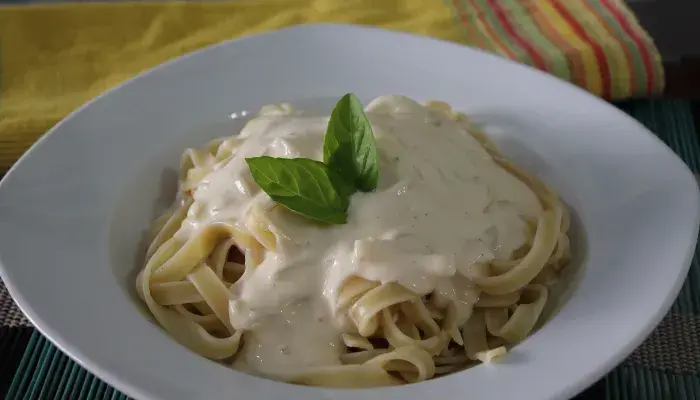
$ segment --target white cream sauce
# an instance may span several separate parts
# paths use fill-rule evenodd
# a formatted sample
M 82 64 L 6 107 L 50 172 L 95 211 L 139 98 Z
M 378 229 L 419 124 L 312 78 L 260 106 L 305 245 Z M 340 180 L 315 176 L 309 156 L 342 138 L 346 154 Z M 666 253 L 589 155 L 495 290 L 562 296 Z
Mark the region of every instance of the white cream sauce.
M 468 281 L 473 268 L 490 259 L 505 259 L 525 243 L 525 226 L 521 216 L 537 217 L 541 211 L 540 203 L 530 189 L 496 164 L 475 139 L 464 130 L 464 126 L 405 97 L 385 96 L 373 101 L 365 110 L 373 126 L 380 157 L 379 189 L 371 193 L 359 193 L 352 195 L 347 225 L 324 226 L 292 213 L 273 202 L 253 181 L 244 158 L 265 155 L 279 157 L 305 157 L 322 160 L 322 146 L 329 117 L 311 117 L 278 108 L 266 108 L 243 129 L 240 136 L 246 139 L 233 158 L 216 166 L 194 191 L 195 204 L 177 235 L 186 236 L 212 222 L 227 222 L 247 231 L 260 219 L 275 236 L 277 251 L 266 253 L 260 266 L 250 270 L 231 288 L 230 317 L 234 327 L 246 330 L 244 346 L 233 367 L 266 376 L 277 376 L 306 367 L 340 364 L 339 355 L 345 350 L 339 336 L 342 329 L 349 329 L 347 318 L 335 312 L 335 301 L 344 280 L 353 275 L 381 282 L 396 282 L 420 295 L 435 291 L 445 298 L 455 298 L 469 309 L 479 294 Z

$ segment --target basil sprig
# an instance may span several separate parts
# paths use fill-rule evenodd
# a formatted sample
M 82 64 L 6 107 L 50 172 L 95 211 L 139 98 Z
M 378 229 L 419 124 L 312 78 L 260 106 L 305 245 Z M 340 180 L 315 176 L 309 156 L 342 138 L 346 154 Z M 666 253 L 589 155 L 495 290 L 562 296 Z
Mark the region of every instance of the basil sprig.
M 252 157 L 246 159 L 253 178 L 258 185 L 276 202 L 294 212 L 312 219 L 332 224 L 343 224 L 347 222 L 347 213 L 350 197 L 356 191 L 370 192 L 376 189 L 378 181 L 378 153 L 371 125 L 364 112 L 362 105 L 354 94 L 346 94 L 336 105 L 331 115 L 325 136 L 323 152 L 324 162 L 303 158 Z
M 361 191 L 366 192 L 372 191 L 376 188 L 378 180 L 378 156 L 374 136 L 371 125 L 363 111 L 363 107 L 357 97 L 351 94 L 346 94 L 337 104 L 331 115 L 324 141 L 324 162 L 332 168 L 340 172 L 342 176 L 356 188 Z

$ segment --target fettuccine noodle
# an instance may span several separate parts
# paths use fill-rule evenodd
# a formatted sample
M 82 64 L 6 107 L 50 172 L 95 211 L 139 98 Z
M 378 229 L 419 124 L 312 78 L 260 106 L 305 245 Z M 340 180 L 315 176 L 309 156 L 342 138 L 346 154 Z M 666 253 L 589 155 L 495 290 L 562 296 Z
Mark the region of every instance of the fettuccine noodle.
M 203 148 L 186 150 L 181 161 L 180 188 L 175 205 L 153 223 L 144 267 L 136 280 L 137 291 L 159 325 L 173 338 L 196 353 L 247 372 L 297 384 L 333 387 L 364 387 L 394 385 L 417 382 L 504 357 L 509 349 L 532 333 L 550 296 L 550 289 L 569 260 L 569 214 L 555 193 L 541 181 L 507 161 L 490 139 L 444 103 L 434 102 L 424 106 L 401 96 L 383 96 L 371 102 L 366 111 L 375 131 L 380 157 L 380 182 L 376 192 L 353 195 L 347 225 L 328 226 L 302 218 L 273 202 L 254 182 L 243 159 L 261 155 L 322 159 L 323 134 L 329 118 L 304 116 L 287 105 L 265 106 L 239 135 L 215 140 Z

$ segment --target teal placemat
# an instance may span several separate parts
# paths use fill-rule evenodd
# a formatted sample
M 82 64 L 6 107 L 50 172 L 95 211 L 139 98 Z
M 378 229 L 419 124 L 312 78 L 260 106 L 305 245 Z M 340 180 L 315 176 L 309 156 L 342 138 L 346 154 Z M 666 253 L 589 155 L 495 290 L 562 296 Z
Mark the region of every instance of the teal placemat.
M 700 254 L 697 250 L 689 275 L 672 309 L 649 338 L 624 362 L 604 378 L 576 398 L 576 400 L 600 399 L 621 400 L 700 400 Z M 36 331 L 13 305 L 4 287 L 0 284 L 0 399 L 14 400 L 37 399 L 67 399 L 71 400 L 122 399 L 126 397 L 77 365 Z M 640 121 L 654 132 L 677 153 L 696 174 L 700 171 L 700 150 L 696 128 L 700 119 L 700 102 L 664 99 L 618 103 L 618 107 Z

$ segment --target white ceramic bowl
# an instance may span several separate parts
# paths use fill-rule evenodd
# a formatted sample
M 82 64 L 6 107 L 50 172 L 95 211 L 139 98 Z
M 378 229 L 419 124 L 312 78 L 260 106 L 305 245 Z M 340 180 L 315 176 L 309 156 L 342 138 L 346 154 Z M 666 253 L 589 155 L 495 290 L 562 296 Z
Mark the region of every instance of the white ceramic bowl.
M 576 88 L 537 71 L 459 45 L 411 35 L 344 25 L 307 25 L 224 43 L 176 60 L 141 75 L 94 100 L 58 124 L 22 158 L 0 184 L 0 272 L 12 295 L 34 324 L 61 349 L 104 380 L 135 398 L 176 400 L 249 398 L 302 400 L 315 399 L 421 399 L 431 397 L 476 399 L 563 399 L 575 394 L 605 374 L 641 343 L 670 307 L 685 277 L 697 239 L 700 200 L 694 176 L 670 150 L 642 126 L 614 108 Z M 238 131 L 247 112 L 264 104 L 290 101 L 296 105 L 330 109 L 333 101 L 346 92 L 354 92 L 364 101 L 381 94 L 403 94 L 419 100 L 441 99 L 485 124 L 510 157 L 557 189 L 576 214 L 574 249 L 581 272 L 574 281 L 567 304 L 538 332 L 523 342 L 500 364 L 480 366 L 436 380 L 402 387 L 362 390 L 334 390 L 295 386 L 244 375 L 193 354 L 175 342 L 140 313 L 133 291 L 133 273 L 141 266 L 142 236 L 159 209 L 171 200 L 175 190 L 174 168 L 184 147 L 201 145 L 210 138 Z

